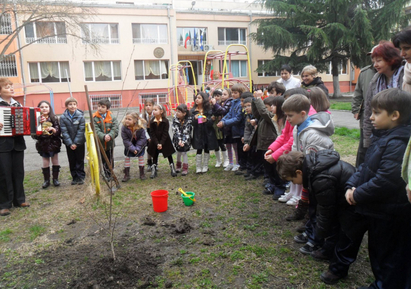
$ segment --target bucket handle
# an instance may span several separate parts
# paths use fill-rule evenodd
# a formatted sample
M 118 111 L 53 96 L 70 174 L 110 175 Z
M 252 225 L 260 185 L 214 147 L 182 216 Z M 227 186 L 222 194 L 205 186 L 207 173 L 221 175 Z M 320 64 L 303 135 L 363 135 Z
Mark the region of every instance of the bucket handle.
M 191 197 L 182 190 L 182 188 L 179 188 L 178 191 L 184 195 L 186 197 L 187 197 L 194 202 L 196 201 L 194 197 L 193 200 Z

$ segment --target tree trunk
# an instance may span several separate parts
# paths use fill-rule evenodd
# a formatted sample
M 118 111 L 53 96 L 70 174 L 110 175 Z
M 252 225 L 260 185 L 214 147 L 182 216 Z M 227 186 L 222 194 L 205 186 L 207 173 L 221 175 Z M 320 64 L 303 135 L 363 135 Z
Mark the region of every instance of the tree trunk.
M 340 90 L 339 79 L 339 64 L 341 60 L 337 58 L 333 58 L 331 62 L 332 62 L 332 70 L 333 82 L 333 86 L 334 90 L 333 97 L 334 98 L 342 97 L 342 94 Z

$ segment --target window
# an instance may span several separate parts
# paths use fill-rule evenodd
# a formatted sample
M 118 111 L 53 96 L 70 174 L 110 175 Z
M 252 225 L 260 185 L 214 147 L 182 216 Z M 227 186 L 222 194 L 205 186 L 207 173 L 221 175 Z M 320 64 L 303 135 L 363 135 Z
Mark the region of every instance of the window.
M 199 50 L 204 50 L 204 45 L 208 44 L 207 43 L 207 29 L 205 28 L 195 28 L 183 27 L 179 27 L 178 29 L 177 27 L 178 46 L 183 46 L 187 48 L 187 46 L 198 47 L 199 47 Z
M 260 72 L 258 72 L 258 76 L 263 77 L 274 76 L 278 76 L 281 74 L 277 72 L 279 71 L 268 72 L 264 71 Z M 264 65 L 266 63 L 270 61 L 271 60 L 258 60 L 258 67 L 260 67 Z
M 84 62 L 85 78 L 86 81 L 108 81 L 121 80 L 121 61 L 94 61 L 92 62 Z
M 218 45 L 242 44 L 246 45 L 246 29 L 236 28 L 218 28 Z
M 81 35 L 83 39 L 83 43 L 106 44 L 118 44 L 119 42 L 118 24 L 109 24 L 83 23 L 81 26 Z
M 133 42 L 135 44 L 143 43 L 144 44 L 167 44 L 168 40 L 167 31 L 167 25 L 163 24 L 132 24 Z
M 69 62 L 36 62 L 34 63 L 29 63 L 29 69 L 30 81 L 33 83 L 41 83 L 62 82 L 67 82 L 67 76 L 70 82 Z
M 0 16 L 0 34 L 10 34 L 12 33 L 11 16 L 9 13 L 4 13 L 4 14 Z
M 248 70 L 247 61 L 245 60 L 231 60 L 231 70 L 233 77 L 247 77 L 247 68 Z
M 63 43 L 67 43 L 66 33 L 65 28 L 65 22 L 32 22 L 25 25 L 25 31 L 26 43 L 30 43 L 34 42 L 39 43 L 53 44 L 57 43 L 59 44 Z
M 343 61 L 341 61 L 341 62 L 338 66 L 340 76 L 341 75 L 346 75 L 347 73 L 347 65 L 343 65 Z M 328 72 L 327 74 L 332 75 L 332 63 L 330 60 Z
M 0 58 L 0 77 L 16 77 L 17 75 L 17 66 L 16 62 L 15 55 L 6 55 L 2 58 Z
M 135 71 L 135 79 L 138 80 L 161 79 L 168 79 L 168 61 L 158 60 L 136 60 L 134 61 Z

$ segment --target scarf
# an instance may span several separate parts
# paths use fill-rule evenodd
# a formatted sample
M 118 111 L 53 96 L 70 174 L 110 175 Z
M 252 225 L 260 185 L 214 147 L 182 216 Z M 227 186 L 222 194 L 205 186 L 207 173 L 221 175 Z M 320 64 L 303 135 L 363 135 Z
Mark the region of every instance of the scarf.
M 404 68 L 404 66 L 400 66 L 394 73 L 389 83 L 386 82 L 386 78 L 384 74 L 382 74 L 378 77 L 377 82 L 376 89 L 375 87 L 374 95 L 384 90 L 391 88 L 400 88 L 398 87 L 399 85 L 400 77 L 399 77 Z

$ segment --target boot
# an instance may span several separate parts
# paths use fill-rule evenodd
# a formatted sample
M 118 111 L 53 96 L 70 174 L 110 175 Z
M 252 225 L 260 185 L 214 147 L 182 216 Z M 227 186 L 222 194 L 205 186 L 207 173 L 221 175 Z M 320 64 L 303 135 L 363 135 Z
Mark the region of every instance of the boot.
M 210 157 L 210 154 L 208 153 L 204 153 L 204 157 L 203 164 L 202 172 L 205 173 L 209 170 L 208 166 Z
M 124 176 L 122 180 L 122 182 L 128 182 L 126 181 L 130 180 L 130 167 L 125 167 L 123 171 L 125 175 Z
M 222 163 L 221 160 L 221 156 L 220 151 L 215 151 L 216 160 L 216 164 L 215 167 L 221 167 Z
M 60 184 L 58 180 L 59 177 L 60 167 L 59 165 L 54 166 L 53 164 L 52 169 L 53 185 L 56 186 L 60 186 Z
M 174 163 L 170 163 L 169 166 L 170 166 L 171 174 L 172 177 L 176 177 L 177 175 L 177 174 Z
M 146 178 L 144 170 L 144 166 L 139 166 L 140 175 L 140 179 L 143 180 L 147 179 Z
M 229 161 L 227 149 L 226 151 L 222 151 L 223 159 L 223 167 L 225 168 L 229 165 Z
M 177 161 L 176 168 L 176 173 L 180 173 L 181 172 L 181 168 L 182 164 L 180 161 Z
M 150 172 L 151 172 L 152 163 L 152 159 L 147 159 L 147 171 Z
M 50 186 L 50 168 L 48 167 L 46 168 L 42 168 L 42 170 L 44 177 L 44 183 L 42 184 L 42 188 L 45 189 Z
M 188 173 L 188 163 L 183 163 L 182 168 L 182 172 L 181 174 L 182 176 L 186 176 Z
M 305 202 L 301 200 L 299 200 L 298 205 L 293 215 L 286 217 L 286 220 L 289 221 L 302 220 L 305 216 L 308 210 L 308 206 L 309 206 L 308 202 Z
M 151 167 L 151 174 L 150 178 L 153 179 L 156 177 L 157 177 L 157 165 L 155 164 L 154 163 Z
M 196 174 L 198 174 L 202 173 L 202 154 L 196 154 Z

